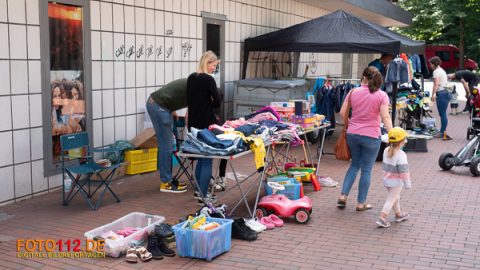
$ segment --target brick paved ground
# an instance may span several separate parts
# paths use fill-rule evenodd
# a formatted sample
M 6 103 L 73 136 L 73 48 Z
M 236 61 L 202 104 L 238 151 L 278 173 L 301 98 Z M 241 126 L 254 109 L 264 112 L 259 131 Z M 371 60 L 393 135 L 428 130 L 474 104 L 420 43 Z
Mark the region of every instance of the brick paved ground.
M 449 132 L 455 140 L 448 142 L 430 140 L 428 153 L 410 153 L 409 158 L 413 179 L 413 189 L 402 193 L 402 208 L 411 213 L 411 220 L 401 224 L 394 224 L 388 229 L 378 229 L 374 223 L 375 219 L 383 204 L 386 194 L 380 180 L 380 163 L 375 164 L 369 200 L 375 209 L 365 212 L 355 212 L 354 203 L 357 193 L 355 184 L 346 209 L 342 211 L 335 207 L 336 200 L 340 192 L 338 188 L 324 188 L 319 192 L 313 192 L 311 187 L 306 187 L 307 195 L 313 199 L 314 205 L 312 220 L 305 226 L 289 222 L 282 228 L 262 233 L 259 240 L 252 242 L 232 240 L 231 251 L 217 258 L 212 262 L 178 257 L 144 263 L 128 264 L 122 259 L 16 259 L 15 239 L 24 238 L 83 239 L 84 232 L 109 222 L 130 212 L 137 211 L 163 215 L 170 222 L 174 222 L 181 216 L 197 208 L 190 192 L 181 195 L 163 194 L 158 191 L 158 173 L 124 178 L 113 183 L 123 202 L 116 204 L 109 195 L 100 209 L 96 212 L 89 210 L 83 201 L 75 200 L 67 207 L 61 206 L 61 192 L 55 192 L 0 208 L 0 268 L 11 269 L 176 269 L 476 269 L 480 269 L 480 178 L 472 177 L 467 168 L 455 168 L 450 172 L 441 172 L 437 164 L 438 155 L 446 151 L 455 152 L 466 142 L 465 135 L 468 120 L 468 116 L 451 116 Z M 335 160 L 332 156 L 324 156 L 320 172 L 342 182 L 348 163 Z M 240 173 L 246 174 L 253 167 L 253 161 L 246 158 L 239 162 Z M 335 137 L 326 142 L 327 152 L 331 150 Z M 238 197 L 238 193 L 233 193 L 229 198 Z

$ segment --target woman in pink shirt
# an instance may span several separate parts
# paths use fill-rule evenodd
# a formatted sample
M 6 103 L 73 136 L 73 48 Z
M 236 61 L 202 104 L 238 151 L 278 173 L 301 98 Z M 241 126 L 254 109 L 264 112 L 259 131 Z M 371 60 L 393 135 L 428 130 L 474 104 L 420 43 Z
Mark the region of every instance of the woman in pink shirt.
M 382 120 L 388 132 L 392 127 L 392 122 L 389 113 L 389 100 L 387 94 L 379 89 L 383 82 L 381 73 L 374 67 L 367 67 L 363 72 L 362 76 L 361 86 L 350 91 L 345 100 L 341 109 L 340 114 L 343 116 L 347 114 L 347 102 L 350 97 L 351 109 L 351 117 L 349 121 L 347 132 L 347 141 L 351 154 L 352 162 L 345 176 L 340 198 L 338 199 L 337 206 L 342 209 L 346 206 L 347 197 L 357 176 L 359 170 L 361 170 L 356 210 L 360 211 L 372 209 L 372 205 L 366 203 L 368 193 L 371 179 L 371 171 L 379 150 L 381 141 L 380 122 Z

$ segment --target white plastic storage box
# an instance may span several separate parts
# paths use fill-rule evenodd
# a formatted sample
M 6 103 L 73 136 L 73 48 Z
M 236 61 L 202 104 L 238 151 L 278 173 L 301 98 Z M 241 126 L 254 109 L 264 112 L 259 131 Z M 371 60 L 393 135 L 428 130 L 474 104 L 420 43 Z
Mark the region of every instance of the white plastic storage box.
M 139 230 L 125 238 L 115 240 L 105 239 L 105 251 L 107 256 L 114 257 L 119 257 L 121 253 L 124 253 L 132 245 L 139 245 L 146 241 L 148 234 L 154 230 L 155 225 L 162 223 L 165 219 L 163 216 L 152 215 L 138 212 L 133 212 L 112 222 L 89 231 L 84 234 L 87 239 L 92 239 L 97 236 L 100 236 L 106 232 L 111 231 L 115 232 L 126 228 L 127 227 L 140 228 Z
M 186 228 L 182 228 L 185 222 L 176 225 L 172 227 L 175 234 L 177 254 L 182 257 L 190 257 L 209 260 L 210 261 L 215 257 L 230 250 L 231 244 L 231 237 L 233 220 L 229 219 L 223 219 L 207 217 L 207 222 L 217 222 L 221 226 L 209 231 L 195 230 Z

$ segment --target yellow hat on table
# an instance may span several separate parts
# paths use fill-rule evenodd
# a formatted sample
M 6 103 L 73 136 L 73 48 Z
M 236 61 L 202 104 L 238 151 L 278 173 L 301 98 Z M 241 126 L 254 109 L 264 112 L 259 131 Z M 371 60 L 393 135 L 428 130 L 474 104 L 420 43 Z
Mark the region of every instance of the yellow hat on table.
M 389 142 L 392 143 L 394 143 L 402 141 L 409 136 L 408 135 L 408 134 L 403 128 L 399 127 L 393 127 L 388 133 Z

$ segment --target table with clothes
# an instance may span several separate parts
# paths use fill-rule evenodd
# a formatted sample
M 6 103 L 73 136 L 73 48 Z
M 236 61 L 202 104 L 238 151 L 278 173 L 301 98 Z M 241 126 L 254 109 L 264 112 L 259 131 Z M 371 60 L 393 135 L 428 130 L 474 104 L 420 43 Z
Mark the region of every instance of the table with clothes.
M 193 164 L 196 158 L 210 158 L 216 160 L 229 160 L 229 165 L 236 183 L 230 190 L 238 187 L 242 196 L 233 207 L 229 209 L 229 214 L 233 213 L 242 202 L 244 203 L 251 216 L 254 217 L 262 185 L 265 174 L 270 162 L 274 162 L 271 153 L 274 144 L 278 142 L 286 142 L 289 144 L 300 144 L 302 141 L 299 136 L 303 131 L 297 125 L 281 122 L 278 113 L 271 106 L 267 106 L 257 111 L 240 119 L 227 121 L 222 125 L 212 125 L 207 129 L 198 130 L 192 127 L 185 140 L 181 145 L 179 151 L 175 153 L 176 157 L 180 159 L 179 161 L 180 168 L 175 177 L 178 178 L 184 174 L 190 179 L 193 179 Z M 254 155 L 255 171 L 243 179 L 239 179 L 235 169 L 235 160 L 250 153 Z M 246 198 L 252 190 L 257 185 L 257 191 L 255 203 L 251 208 Z M 242 187 L 241 184 L 250 179 L 255 179 L 245 191 Z

